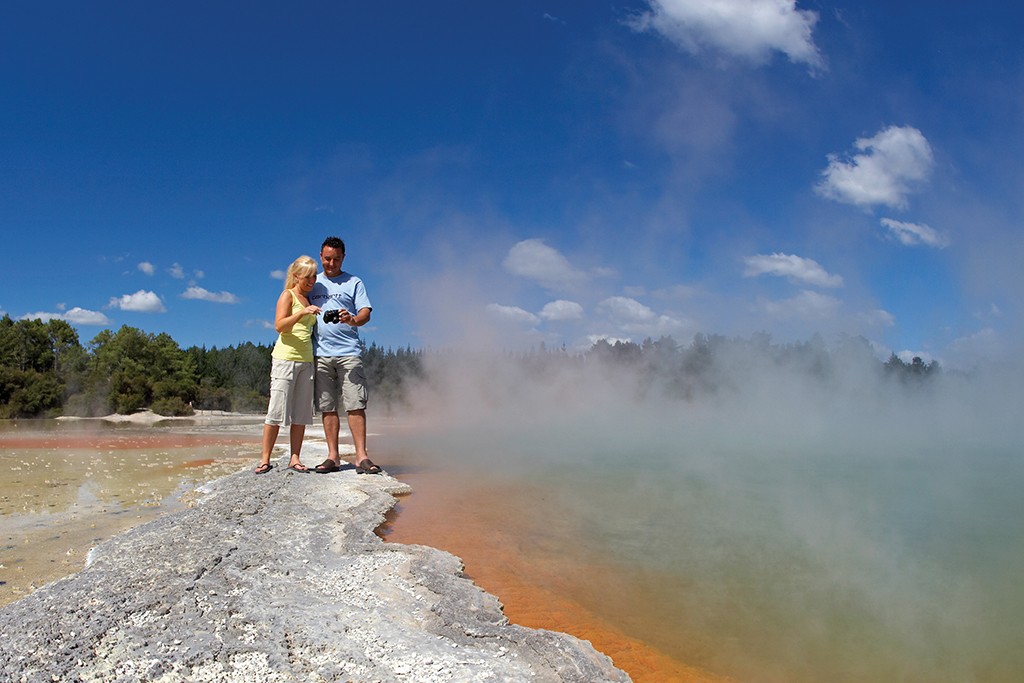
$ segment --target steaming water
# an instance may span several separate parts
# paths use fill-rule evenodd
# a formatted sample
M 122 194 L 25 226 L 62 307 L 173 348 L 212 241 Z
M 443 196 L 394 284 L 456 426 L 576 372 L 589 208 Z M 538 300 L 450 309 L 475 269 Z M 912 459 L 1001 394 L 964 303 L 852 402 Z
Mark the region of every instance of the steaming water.
M 776 453 L 774 459 L 739 451 L 714 451 L 722 466 L 716 472 L 675 470 L 665 462 L 667 457 L 686 458 L 686 452 L 637 449 L 645 463 L 626 470 L 604 462 L 602 470 L 561 474 L 560 483 L 568 488 L 563 499 L 582 523 L 582 542 L 633 574 L 683 589 L 655 593 L 664 619 L 675 624 L 671 635 L 645 632 L 641 638 L 676 653 L 683 661 L 696 661 L 744 680 L 887 680 L 916 681 L 1017 680 L 1023 663 L 1019 625 L 1024 601 L 1020 580 L 1024 564 L 1019 470 L 1004 453 L 971 453 L 968 461 L 944 465 L 957 471 L 935 472 L 928 458 L 952 453 L 881 454 L 867 458 L 835 448 L 830 452 Z M 956 480 L 961 490 L 944 488 Z
M 1018 681 L 1024 666 L 1024 463 L 1018 426 L 1007 420 L 1013 408 L 952 402 L 867 403 L 858 408 L 813 396 L 803 401 L 747 401 L 710 408 L 682 404 L 626 406 L 600 401 L 577 409 L 540 400 L 541 409 L 503 404 L 503 420 L 462 404 L 462 423 L 447 422 L 418 446 L 435 462 L 456 462 L 482 479 L 530 482 L 548 492 L 530 501 L 571 522 L 561 550 L 604 572 L 610 567 L 623 582 L 599 595 L 585 589 L 586 571 L 582 568 L 578 598 L 634 636 L 685 662 L 746 681 L 952 681 Z

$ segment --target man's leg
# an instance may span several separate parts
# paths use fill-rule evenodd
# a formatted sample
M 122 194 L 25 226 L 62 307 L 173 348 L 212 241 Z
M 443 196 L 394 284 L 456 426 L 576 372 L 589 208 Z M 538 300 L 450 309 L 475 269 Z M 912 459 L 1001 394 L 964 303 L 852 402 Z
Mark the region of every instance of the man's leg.
M 354 446 L 356 451 L 355 456 L 355 463 L 357 466 L 364 460 L 368 458 L 366 450 L 366 416 L 365 409 L 347 411 L 348 426 L 352 436 Z
M 340 419 L 337 412 L 326 412 L 322 414 L 322 419 L 325 436 L 328 447 L 328 459 L 332 460 L 335 464 L 340 464 L 340 457 L 338 449 L 340 428 Z
M 314 389 L 318 407 L 321 412 L 325 438 L 328 448 L 328 460 L 333 462 L 335 466 L 340 465 L 340 456 L 338 450 L 340 423 L 337 407 L 337 401 L 340 390 L 338 373 L 335 364 L 335 359 L 328 357 L 317 357 L 316 362 Z

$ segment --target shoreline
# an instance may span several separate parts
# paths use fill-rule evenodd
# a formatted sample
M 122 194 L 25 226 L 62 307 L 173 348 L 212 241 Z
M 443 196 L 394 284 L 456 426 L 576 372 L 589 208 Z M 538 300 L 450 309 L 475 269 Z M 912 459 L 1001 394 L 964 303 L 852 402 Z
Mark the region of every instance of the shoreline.
M 503 615 L 521 626 L 567 633 L 592 642 L 596 649 L 613 657 L 616 664 L 637 682 L 687 681 L 717 683 L 728 680 L 669 657 L 651 645 L 624 634 L 619 627 L 568 599 L 547 574 L 521 574 L 495 559 L 503 557 L 504 549 L 492 536 L 495 520 L 481 525 L 478 515 L 469 515 L 466 502 L 452 509 L 449 496 L 458 486 L 438 492 L 436 481 L 450 482 L 447 476 L 433 476 L 402 452 L 390 452 L 388 471 L 415 489 L 415 494 L 396 501 L 374 533 L 388 543 L 423 545 L 454 553 L 475 583 L 501 601 Z M 166 426 L 136 419 L 137 429 L 122 418 L 74 420 L 71 430 L 41 422 L 38 429 L 22 421 L 20 430 L 0 431 L 0 449 L 21 441 L 21 447 L 41 449 L 30 456 L 37 464 L 32 477 L 60 478 L 60 474 L 49 471 L 49 463 L 72 447 L 95 450 L 92 478 L 109 473 L 119 462 L 136 460 L 143 452 L 163 456 L 157 470 L 182 480 L 177 492 L 157 504 L 125 510 L 107 508 L 101 516 L 84 519 L 79 515 L 77 527 L 62 523 L 53 528 L 65 539 L 77 538 L 83 530 L 95 543 L 195 502 L 202 483 L 239 470 L 248 471 L 258 458 L 253 422 L 262 422 L 263 415 L 210 415 L 210 423 L 193 427 L 188 417 Z M 49 550 L 45 549 L 36 531 L 27 533 L 24 546 L 17 537 L 10 542 L 21 544 L 23 561 L 8 553 L 6 570 L 0 573 L 12 594 L 10 600 L 19 600 L 45 583 L 79 572 L 89 547 L 68 547 L 71 543 L 46 533 Z M 303 452 L 308 465 L 326 454 L 326 445 L 316 425 L 307 431 Z M 197 460 L 203 444 L 243 444 L 233 457 L 230 448 L 214 460 Z M 453 513 L 463 534 L 444 532 Z M 385 434 L 404 425 L 385 418 Z M 279 439 L 274 461 L 286 451 L 284 440 Z M 29 559 L 34 555 L 51 558 L 31 565 Z M 351 445 L 342 443 L 342 456 L 350 455 Z M 78 423 L 104 425 L 83 430 Z M 133 491 L 141 480 L 132 480 Z M 493 506 L 485 501 L 485 511 Z M 81 454 L 74 462 L 83 463 Z
M 25 597 L 46 584 L 80 571 L 89 548 L 149 520 L 195 504 L 201 484 L 251 467 L 256 461 L 254 423 L 262 422 L 262 415 L 213 415 L 207 424 L 195 426 L 187 418 L 171 424 L 124 424 L 124 417 L 79 419 L 63 424 L 49 421 L 19 421 L 16 429 L 4 430 L 0 420 L 0 453 L 9 448 L 11 471 L 33 462 L 32 472 L 11 472 L 14 486 L 0 511 L 22 509 L 28 494 L 37 489 L 35 500 L 80 487 L 85 479 L 69 479 L 50 466 L 67 458 L 70 449 L 83 449 L 73 460 L 76 475 L 110 488 L 110 473 L 118 479 L 128 475 L 132 493 L 143 492 L 155 502 L 132 506 L 131 499 L 105 497 L 103 510 L 81 508 L 81 500 L 59 514 L 59 521 L 42 506 L 32 525 L 8 523 L 8 550 L 0 558 L 0 578 L 7 595 L 0 606 Z M 720 683 L 725 680 L 671 658 L 644 642 L 633 639 L 598 615 L 565 598 L 544 573 L 507 584 L 510 574 L 505 566 L 496 569 L 495 556 L 503 555 L 485 526 L 478 529 L 479 515 L 469 514 L 462 503 L 453 511 L 449 492 L 456 493 L 460 486 L 445 476 L 434 477 L 401 452 L 390 454 L 388 471 L 414 487 L 416 495 L 399 498 L 375 532 L 386 543 L 422 545 L 456 554 L 475 583 L 503 602 L 503 614 L 520 626 L 566 633 L 592 642 L 599 651 L 612 655 L 616 664 L 637 682 L 687 681 Z M 326 443 L 315 427 L 306 433 L 303 454 L 310 464 L 326 453 Z M 156 497 L 154 477 L 179 480 L 175 494 L 168 489 Z M 452 513 L 465 535 L 445 536 Z M 384 435 L 404 426 L 386 418 Z M 42 483 L 62 480 L 72 485 L 54 489 Z M 217 444 L 235 444 L 241 447 L 216 453 Z M 281 438 L 274 458 L 284 455 L 286 442 Z M 150 461 L 155 455 L 160 460 L 141 468 L 129 464 Z M 437 492 L 437 479 L 455 486 Z M 342 442 L 343 456 L 350 455 L 351 446 Z M 464 542 L 478 537 L 482 542 L 468 545 Z M 136 474 L 117 473 L 127 467 Z
M 59 422 L 104 422 L 118 424 L 153 425 L 163 422 L 177 422 L 198 421 L 208 424 L 233 424 L 240 421 L 251 422 L 262 422 L 264 418 L 263 413 L 239 413 L 216 410 L 195 410 L 192 416 L 162 416 L 148 409 L 130 414 L 123 414 L 115 413 L 103 416 L 88 417 L 76 416 L 60 416 L 52 419 Z
M 359 476 L 350 468 L 325 476 L 291 473 L 280 458 L 270 475 L 254 476 L 247 468 L 213 481 L 194 507 L 160 516 L 93 548 L 90 565 L 0 609 L 0 633 L 8 644 L 0 656 L 0 671 L 14 680 L 40 675 L 110 681 L 137 678 L 192 681 L 284 680 L 304 676 L 370 681 L 444 681 L 493 679 L 513 681 L 629 681 L 629 677 L 586 642 L 565 634 L 510 624 L 497 599 L 463 576 L 461 559 L 428 546 L 387 544 L 373 533 L 408 486 L 388 476 Z

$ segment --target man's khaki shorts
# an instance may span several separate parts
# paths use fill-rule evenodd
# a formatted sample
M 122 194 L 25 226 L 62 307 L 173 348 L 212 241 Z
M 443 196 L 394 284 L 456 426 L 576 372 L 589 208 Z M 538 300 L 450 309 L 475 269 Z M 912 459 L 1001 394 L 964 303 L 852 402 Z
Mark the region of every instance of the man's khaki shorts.
M 368 397 L 368 391 L 361 360 L 359 356 L 346 356 L 342 357 L 316 357 L 315 389 L 319 411 L 324 414 L 338 412 L 339 398 L 345 412 L 366 409 Z
M 265 424 L 283 426 L 294 424 L 308 425 L 312 424 L 314 383 L 313 378 L 313 363 L 273 358 L 271 364 L 270 399 Z

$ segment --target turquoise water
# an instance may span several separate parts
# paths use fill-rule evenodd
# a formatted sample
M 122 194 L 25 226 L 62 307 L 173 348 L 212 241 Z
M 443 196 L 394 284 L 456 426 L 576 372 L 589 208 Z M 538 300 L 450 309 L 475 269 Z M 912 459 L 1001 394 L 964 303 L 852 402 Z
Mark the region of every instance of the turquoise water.
M 595 555 L 606 555 L 630 573 L 678 588 L 648 595 L 672 626 L 671 633 L 644 633 L 644 638 L 681 658 L 745 680 L 810 681 L 1018 681 L 1024 662 L 1024 641 L 1019 626 L 1024 610 L 1024 539 L 1020 465 L 1004 453 L 970 453 L 959 463 L 950 457 L 938 472 L 929 460 L 935 453 L 862 458 L 834 451 L 830 454 L 749 458 L 745 453 L 717 452 L 720 468 L 712 472 L 664 463 L 665 453 L 645 453 L 646 466 L 575 473 L 559 481 L 563 501 L 581 521 L 584 542 Z
M 418 430 L 415 446 L 433 466 L 468 468 L 481 486 L 511 477 L 547 492 L 531 498 L 530 506 L 547 505 L 573 531 L 557 541 L 561 552 L 579 557 L 580 566 L 612 566 L 621 583 L 601 596 L 586 586 L 587 570 L 580 569 L 578 599 L 632 635 L 682 661 L 745 681 L 787 682 L 898 681 L 906 683 L 1020 680 L 1024 665 L 1024 459 L 1020 427 L 1010 418 L 1013 403 L 985 404 L 942 400 L 865 403 L 858 408 L 813 397 L 799 401 L 623 406 L 603 401 L 521 404 L 497 414 L 461 405 L 460 420 L 433 419 L 435 429 Z

